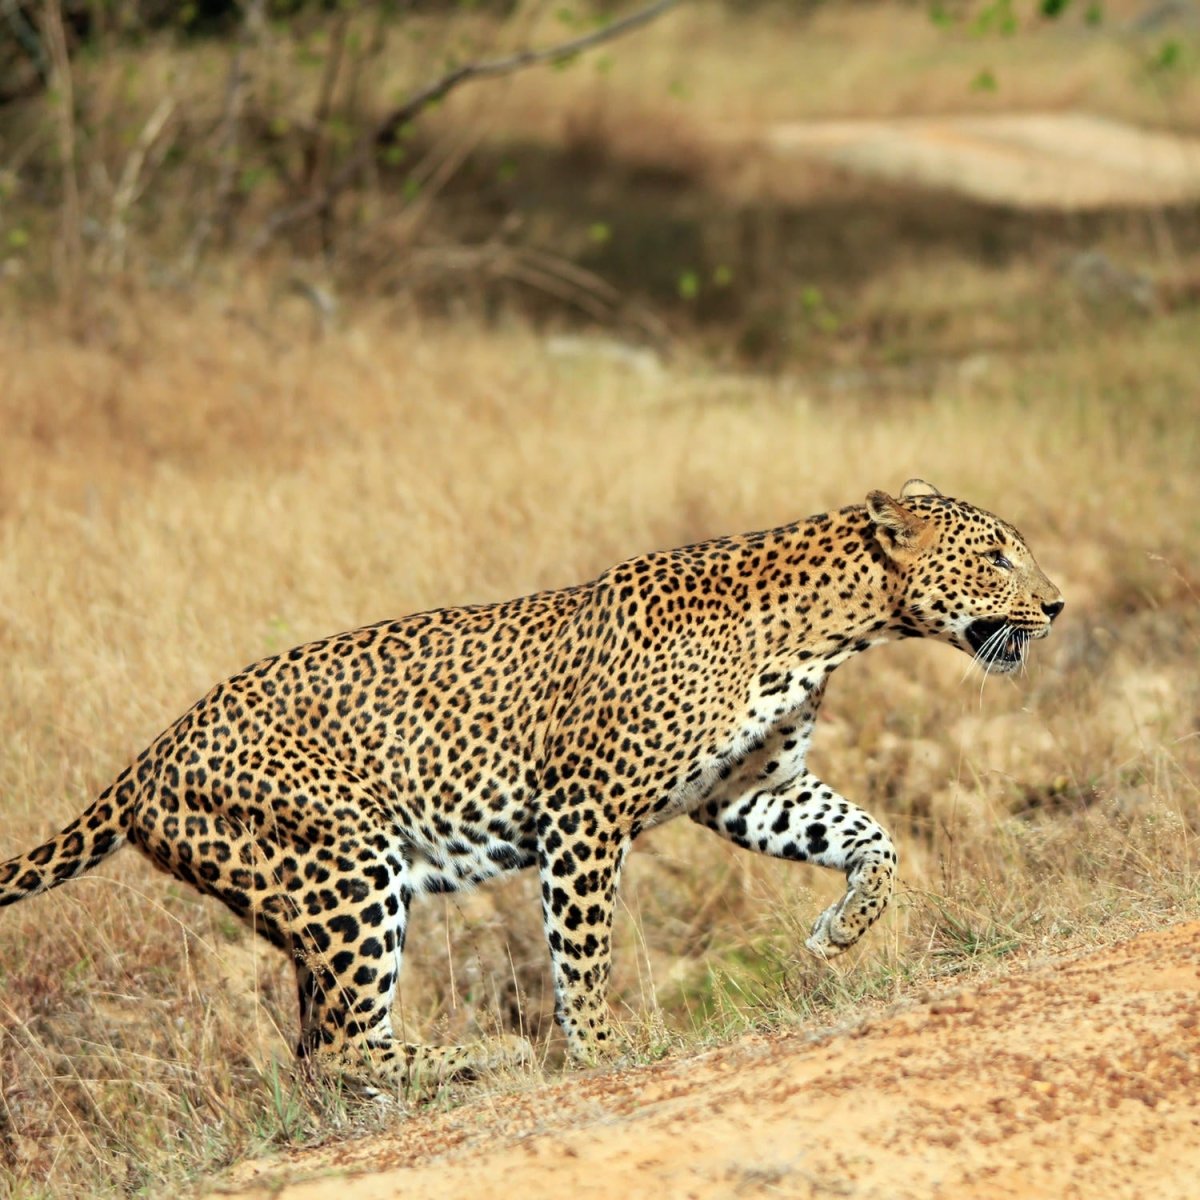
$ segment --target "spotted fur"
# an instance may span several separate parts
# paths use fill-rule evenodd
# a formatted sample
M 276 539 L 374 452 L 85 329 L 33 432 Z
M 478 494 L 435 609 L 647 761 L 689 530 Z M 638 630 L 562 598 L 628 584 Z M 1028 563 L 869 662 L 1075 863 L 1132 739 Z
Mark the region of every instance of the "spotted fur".
M 848 891 L 817 920 L 807 946 L 826 958 L 854 944 L 887 906 L 896 866 L 894 844 L 879 824 L 808 771 L 806 754 L 828 677 L 847 658 L 886 640 L 925 636 L 958 646 L 995 673 L 1020 667 L 1029 640 L 1046 635 L 1063 602 L 1011 524 L 912 480 L 897 499 L 873 491 L 865 503 L 774 529 L 633 557 L 587 584 L 497 604 L 432 611 L 328 637 L 256 663 L 214 688 L 139 755 L 84 813 L 43 846 L 0 865 L 0 906 L 32 896 L 90 869 L 128 839 L 160 868 L 225 903 L 295 961 L 300 1005 L 299 1053 L 340 1068 L 405 1078 L 419 1065 L 454 1071 L 484 1061 L 471 1047 L 429 1051 L 395 1040 L 390 1017 L 412 899 L 425 893 L 453 891 L 523 868 L 537 868 L 560 1021 L 574 1055 L 592 1060 L 611 1044 L 606 1002 L 614 902 L 622 863 L 637 834 L 681 814 L 749 850 L 845 871 Z

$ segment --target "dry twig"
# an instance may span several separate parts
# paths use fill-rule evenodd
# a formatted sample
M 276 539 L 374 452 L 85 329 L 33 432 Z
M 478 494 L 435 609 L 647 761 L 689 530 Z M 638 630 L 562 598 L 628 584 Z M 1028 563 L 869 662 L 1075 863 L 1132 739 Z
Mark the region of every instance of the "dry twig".
M 74 293 L 83 258 L 82 213 L 76 158 L 76 133 L 73 80 L 60 0 L 48 0 L 43 12 L 43 32 L 48 48 L 57 89 L 59 115 L 58 130 L 63 189 L 61 239 L 61 282 L 65 295 Z
M 235 190 L 239 152 L 240 129 L 248 80 L 245 64 L 246 52 L 259 35 L 265 23 L 265 0 L 248 0 L 230 64 L 222 117 L 219 129 L 217 153 L 219 162 L 211 204 L 197 222 L 184 257 L 184 272 L 193 274 L 218 223 L 227 225 L 231 215 L 230 210 Z
M 144 189 L 147 173 L 146 168 L 149 157 L 176 107 L 176 102 L 173 96 L 164 96 L 148 118 L 126 160 L 113 195 L 108 235 L 108 270 L 119 270 L 124 267 L 128 236 L 128 213 Z

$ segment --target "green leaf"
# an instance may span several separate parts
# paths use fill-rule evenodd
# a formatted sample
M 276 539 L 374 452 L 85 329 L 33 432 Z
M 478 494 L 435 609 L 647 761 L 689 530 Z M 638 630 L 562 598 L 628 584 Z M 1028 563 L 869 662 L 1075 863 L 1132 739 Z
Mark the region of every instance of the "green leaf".
M 713 272 L 712 281 L 715 287 L 722 288 L 730 286 L 734 278 L 732 269 L 725 265 L 718 265 Z
M 1152 72 L 1169 72 L 1174 70 L 1182 64 L 1184 54 L 1183 45 L 1179 40 L 1172 38 L 1164 42 L 1150 60 L 1149 67 Z
M 269 177 L 270 172 L 267 168 L 260 166 L 252 166 L 243 170 L 239 176 L 239 187 L 244 192 L 251 192 L 265 179 Z
M 612 235 L 611 227 L 605 222 L 599 221 L 591 224 L 588 229 L 588 237 L 594 243 L 601 245 L 608 243 L 611 239 Z
M 677 287 L 679 296 L 686 301 L 694 301 L 700 293 L 700 281 L 698 273 L 693 270 L 686 270 L 679 276 Z
M 1062 15 L 1070 5 L 1071 0 L 1040 0 L 1040 7 L 1042 16 L 1049 19 L 1055 19 Z
M 977 73 L 970 83 L 970 90 L 974 92 L 998 92 L 998 81 L 990 68 L 984 68 Z
M 973 25 L 973 30 L 977 35 L 998 34 L 1002 36 L 1012 36 L 1017 32 L 1018 23 L 1012 0 L 992 0 L 980 10 Z
M 952 27 L 955 22 L 955 18 L 946 5 L 939 0 L 935 0 L 929 6 L 928 13 L 931 23 L 940 28 L 946 29 Z

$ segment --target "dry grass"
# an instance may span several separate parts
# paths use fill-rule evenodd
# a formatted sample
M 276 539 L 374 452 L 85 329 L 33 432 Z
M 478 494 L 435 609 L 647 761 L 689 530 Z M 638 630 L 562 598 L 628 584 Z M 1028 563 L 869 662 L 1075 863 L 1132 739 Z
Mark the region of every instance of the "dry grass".
M 680 822 L 645 838 L 625 877 L 614 999 L 647 1055 L 755 1025 L 822 1020 L 949 972 L 989 968 L 1007 956 L 1091 943 L 1200 911 L 1200 773 L 1195 481 L 1200 455 L 1192 350 L 1200 333 L 1194 314 L 1130 325 L 1031 359 L 999 359 L 912 395 L 811 397 L 797 381 L 715 376 L 694 364 L 648 379 L 601 360 L 554 363 L 532 331 L 392 324 L 371 310 L 320 344 L 296 338 L 284 319 L 259 329 L 213 304 L 179 308 L 129 296 L 80 344 L 40 322 L 0 332 L 0 725 L 6 734 L 0 774 L 5 819 L 0 854 L 20 852 L 71 818 L 121 765 L 211 682 L 263 654 L 315 635 L 427 606 L 495 598 L 587 578 L 628 553 L 817 512 L 919 473 L 1016 521 L 1069 599 L 1059 633 L 1035 655 L 1027 679 L 981 683 L 952 650 L 915 644 L 878 650 L 839 673 L 814 750 L 816 767 L 893 827 L 902 849 L 903 886 L 892 914 L 845 967 L 807 963 L 798 947 L 808 922 L 840 885 L 834 876 L 756 858 Z M 287 968 L 225 916 L 127 851 L 89 878 L 4 913 L 0 934 L 0 1195 L 166 1194 L 250 1151 L 376 1120 L 327 1097 L 294 1094 L 286 1056 L 295 1023 Z M 417 912 L 402 992 L 403 1019 L 426 1037 L 524 1025 L 554 1054 L 544 947 L 528 878 Z

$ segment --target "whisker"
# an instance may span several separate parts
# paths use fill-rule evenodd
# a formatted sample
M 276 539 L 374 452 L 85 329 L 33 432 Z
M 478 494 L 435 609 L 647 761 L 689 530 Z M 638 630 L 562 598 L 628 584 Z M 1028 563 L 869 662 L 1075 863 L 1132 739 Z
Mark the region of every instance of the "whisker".
M 989 665 L 1001 653 L 1010 628 L 1006 622 L 998 628 L 987 640 L 981 648 L 980 657 L 985 665 Z
M 982 706 L 984 684 L 991 664 L 1001 655 L 1006 640 L 1011 629 L 1011 625 L 1005 622 L 992 633 L 979 648 L 970 662 L 979 664 L 981 671 L 979 702 Z
M 998 653 L 1006 633 L 1007 625 L 1005 624 L 999 627 L 981 648 L 981 664 L 983 668 L 980 680 L 978 703 L 982 708 L 985 684 L 990 665 Z
M 980 693 L 981 702 L 984 678 L 999 665 L 1003 664 L 1002 674 L 1019 670 L 1023 676 L 1028 674 L 1028 649 L 1033 639 L 1029 630 L 1018 626 L 1011 621 L 1002 621 L 971 655 L 962 672 L 959 682 L 964 683 L 973 666 L 978 666 L 981 672 Z
M 964 667 L 959 683 L 964 683 L 974 666 L 982 666 L 982 657 L 987 646 L 991 639 L 990 638 L 974 651 Z

